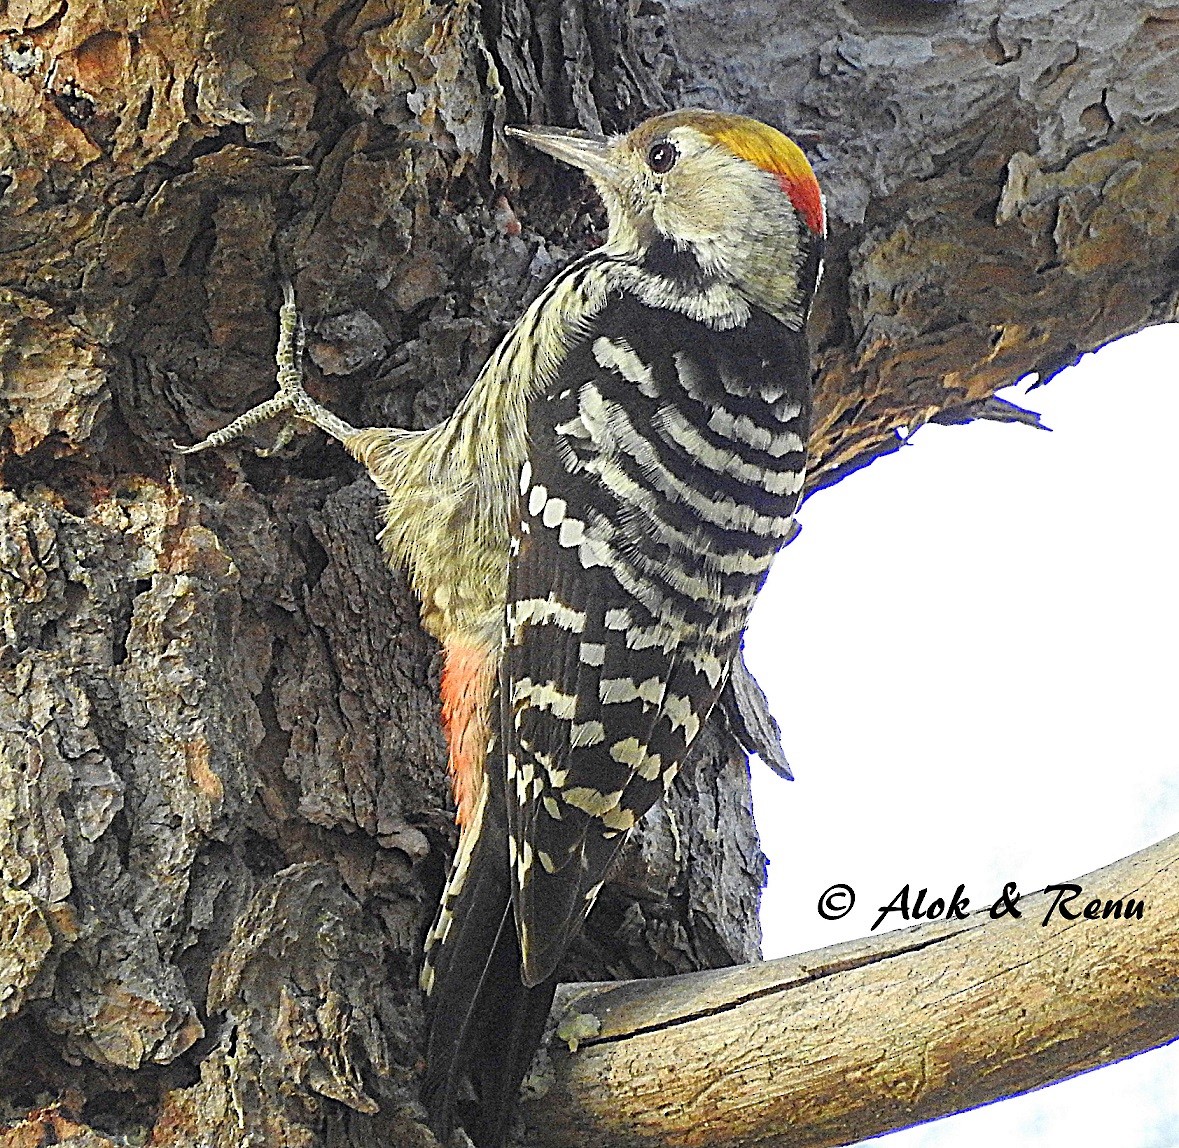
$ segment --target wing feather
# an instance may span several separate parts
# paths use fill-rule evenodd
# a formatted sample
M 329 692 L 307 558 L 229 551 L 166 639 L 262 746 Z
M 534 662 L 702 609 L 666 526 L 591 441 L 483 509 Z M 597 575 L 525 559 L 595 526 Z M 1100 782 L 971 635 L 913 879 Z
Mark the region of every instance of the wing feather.
M 756 317 L 746 331 L 720 332 L 622 295 L 612 299 L 529 410 L 529 453 L 521 474 L 519 511 L 513 526 L 500 715 L 507 760 L 509 855 L 526 985 L 548 979 L 590 908 L 627 833 L 671 782 L 725 683 L 752 601 L 789 527 L 801 484 L 809 403 L 809 375 L 801 337 L 766 317 Z

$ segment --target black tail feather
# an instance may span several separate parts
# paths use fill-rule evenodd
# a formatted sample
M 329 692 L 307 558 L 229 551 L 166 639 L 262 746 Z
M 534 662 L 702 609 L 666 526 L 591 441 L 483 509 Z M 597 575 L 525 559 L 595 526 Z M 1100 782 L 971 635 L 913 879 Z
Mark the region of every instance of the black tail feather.
M 478 1148 L 503 1148 L 522 1081 L 542 1035 L 555 990 L 555 978 L 528 989 L 521 980 L 521 958 L 512 908 L 502 794 L 497 801 L 494 781 L 477 825 L 470 826 L 478 834 L 457 896 L 449 888 L 443 902 L 452 919 L 449 931 L 431 950 L 427 959 L 433 973 L 428 999 L 427 1067 L 421 1092 L 436 1133 L 444 1140 L 456 1122 L 462 1125 Z
M 520 955 L 513 916 L 510 910 L 506 914 L 501 941 L 489 963 L 490 974 L 483 989 L 485 1024 L 471 1069 L 479 1097 L 479 1117 L 468 1131 L 479 1148 L 500 1148 L 505 1143 L 523 1079 L 542 1036 L 555 993 L 556 981 L 552 978 L 532 988 L 525 987 L 520 978 Z

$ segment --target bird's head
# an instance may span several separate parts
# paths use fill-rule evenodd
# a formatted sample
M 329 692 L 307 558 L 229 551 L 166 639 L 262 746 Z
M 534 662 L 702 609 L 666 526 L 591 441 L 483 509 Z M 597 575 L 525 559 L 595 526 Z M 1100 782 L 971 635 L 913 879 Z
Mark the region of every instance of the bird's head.
M 727 292 L 798 327 L 805 318 L 817 272 L 825 228 L 823 198 L 811 167 L 801 149 L 782 132 L 749 117 L 690 108 L 652 117 L 629 133 L 606 138 L 552 127 L 508 128 L 510 134 L 588 173 L 603 199 L 608 215 L 607 249 L 667 281 L 669 293 L 721 298 Z

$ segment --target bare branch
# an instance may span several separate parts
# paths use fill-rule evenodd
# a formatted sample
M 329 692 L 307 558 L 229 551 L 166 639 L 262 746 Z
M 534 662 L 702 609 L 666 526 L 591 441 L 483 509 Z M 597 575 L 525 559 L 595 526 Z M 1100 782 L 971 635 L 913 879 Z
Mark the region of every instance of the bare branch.
M 528 1107 L 540 1141 L 547 1146 L 595 1144 L 605 1148 L 657 1145 L 721 1148 L 819 1148 L 853 1142 L 1028 1091 L 1166 1043 L 1179 1035 L 1179 834 L 1064 887 L 1018 900 L 1021 917 L 991 917 L 989 906 L 959 922 L 931 924 L 771 962 L 652 981 L 566 986 L 559 995 L 542 1092 Z M 580 1047 L 572 1055 L 560 1037 L 578 1033 Z

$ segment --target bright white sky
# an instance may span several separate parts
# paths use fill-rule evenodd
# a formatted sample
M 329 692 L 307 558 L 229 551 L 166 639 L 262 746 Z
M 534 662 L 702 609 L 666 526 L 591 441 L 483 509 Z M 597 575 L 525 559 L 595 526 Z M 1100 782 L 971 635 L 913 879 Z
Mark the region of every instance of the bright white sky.
M 948 898 L 963 881 L 975 907 L 993 901 L 1009 879 L 1024 893 L 1073 878 L 1179 831 L 1179 748 L 1175 736 L 1179 670 L 1179 614 L 1174 427 L 1179 424 L 1179 328 L 1179 324 L 1152 329 L 1109 346 L 1029 395 L 1014 387 L 1007 397 L 1041 412 L 1052 434 L 1019 425 L 926 426 L 903 449 L 809 501 L 800 512 L 803 534 L 779 559 L 754 613 L 746 641 L 747 662 L 769 695 L 797 781 L 788 784 L 754 763 L 755 807 L 771 874 L 762 913 L 767 958 L 805 951 L 868 933 L 876 913 L 905 883 Z M 1179 1141 L 1179 1043 L 1039 1092 L 880 1139 L 882 1148 L 1087 1148 L 1177 1148 Z M 825 922 L 815 911 L 820 892 L 840 880 L 856 889 L 857 905 L 842 922 Z

